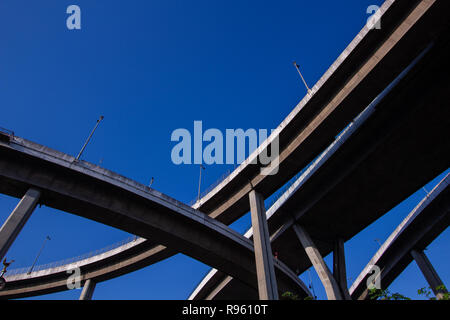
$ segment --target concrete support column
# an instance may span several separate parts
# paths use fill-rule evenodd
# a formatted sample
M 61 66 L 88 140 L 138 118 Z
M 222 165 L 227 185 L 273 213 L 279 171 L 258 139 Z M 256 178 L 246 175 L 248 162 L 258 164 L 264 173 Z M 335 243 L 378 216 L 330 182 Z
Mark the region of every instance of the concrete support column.
M 259 298 L 262 300 L 278 300 L 278 292 L 276 279 L 275 275 L 273 257 L 267 223 L 267 220 L 263 197 L 253 189 L 249 194 L 251 217 L 253 232 L 253 237 L 256 266 L 258 284 Z
M 85 282 L 85 283 L 81 294 L 79 300 L 91 300 L 96 286 L 96 284 L 93 280 L 89 279 Z
M 340 292 L 340 288 L 323 259 L 317 248 L 313 242 L 309 235 L 300 225 L 294 224 L 293 228 L 307 255 L 315 269 L 321 281 L 324 286 L 327 296 L 329 300 L 342 300 L 342 296 Z
M 345 259 L 344 243 L 343 239 L 339 238 L 335 242 L 333 254 L 333 275 L 340 288 L 342 296 L 345 300 L 352 300 L 348 290 Z
M 2 260 L 22 229 L 26 222 L 29 218 L 37 205 L 41 194 L 40 191 L 32 188 L 30 188 L 23 197 L 0 229 L 0 260 Z
M 436 296 L 438 300 L 442 299 L 444 293 L 448 293 L 446 289 L 437 290 L 438 287 L 445 286 L 429 260 L 423 251 L 419 252 L 415 250 L 411 250 L 411 254 L 427 281 L 430 287 Z

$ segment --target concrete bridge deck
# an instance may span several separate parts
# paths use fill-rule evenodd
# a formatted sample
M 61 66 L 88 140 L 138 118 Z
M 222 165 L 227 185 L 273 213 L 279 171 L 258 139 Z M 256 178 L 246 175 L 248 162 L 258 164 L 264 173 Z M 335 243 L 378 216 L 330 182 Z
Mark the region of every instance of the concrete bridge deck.
M 273 250 L 278 252 L 279 258 L 300 274 L 310 267 L 311 263 L 300 245 L 292 227 L 296 223 L 303 225 L 315 241 L 322 256 L 329 254 L 333 249 L 335 240 L 339 238 L 346 240 L 351 238 L 422 186 L 449 167 L 450 158 L 443 150 L 449 150 L 448 129 L 450 125 L 450 111 L 446 105 L 445 95 L 450 88 L 446 76 L 450 70 L 450 64 L 444 61 L 450 53 L 450 48 L 448 38 L 433 48 L 385 98 L 377 107 L 375 111 L 345 143 L 319 167 L 293 190 L 288 191 L 274 211 L 268 209 L 269 223 Z M 246 297 L 250 297 L 252 292 L 220 272 L 212 271 L 202 282 L 190 298 L 223 298 L 235 296 L 237 292 L 247 292 Z
M 381 273 L 379 277 L 381 289 L 387 289 L 389 286 L 397 277 L 413 260 L 411 253 L 413 250 L 422 251 L 449 226 L 450 220 L 450 172 L 411 212 L 382 245 L 352 285 L 349 291 L 354 299 L 368 299 L 367 279 L 371 274 L 373 265 L 379 266 Z
M 256 288 L 256 272 L 252 242 L 218 221 L 190 207 L 163 194 L 117 174 L 84 161 L 76 161 L 73 157 L 17 137 L 12 137 L 9 142 L 0 142 L 0 192 L 16 197 L 22 197 L 28 189 L 33 188 L 41 191 L 40 203 L 56 209 L 71 213 L 135 234 L 147 239 L 156 239 L 167 247 L 187 255 L 242 279 L 247 284 Z M 303 288 L 307 290 L 295 274 L 279 262 L 276 267 L 282 288 L 285 285 L 306 294 Z
M 382 28 L 378 30 L 370 30 L 366 25 L 322 77 L 312 88 L 311 94 L 307 95 L 282 122 L 268 139 L 268 144 L 278 137 L 280 150 L 280 165 L 277 175 L 260 175 L 261 166 L 251 164 L 252 160 L 264 151 L 264 144 L 257 150 L 221 183 L 193 206 L 224 223 L 229 224 L 249 211 L 248 194 L 252 187 L 267 198 L 281 187 L 325 149 L 346 126 L 356 116 L 440 33 L 449 25 L 446 13 L 450 7 L 447 1 L 415 1 L 387 0 L 381 7 Z
M 379 30 L 369 30 L 365 27 L 322 78 L 314 87 L 312 93 L 303 99 L 300 103 L 278 128 L 274 136 L 279 135 L 282 160 L 279 173 L 274 176 L 259 176 L 259 167 L 244 163 L 221 184 L 198 202 L 194 207 L 226 223 L 234 221 L 248 211 L 248 202 L 249 180 L 265 196 L 269 196 L 316 156 L 347 124 L 359 112 L 428 44 L 449 25 L 445 14 L 448 10 L 448 1 L 386 1 L 382 8 L 382 18 L 383 28 Z M 442 162 L 410 185 L 422 182 L 440 167 Z M 283 254 L 284 259 L 291 260 Z M 405 189 L 402 194 L 407 194 Z

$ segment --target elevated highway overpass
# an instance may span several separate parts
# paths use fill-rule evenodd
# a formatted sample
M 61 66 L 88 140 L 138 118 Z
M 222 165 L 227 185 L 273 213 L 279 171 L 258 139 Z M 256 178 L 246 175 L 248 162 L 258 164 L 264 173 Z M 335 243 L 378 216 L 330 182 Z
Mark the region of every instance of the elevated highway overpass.
M 20 211 L 23 204 L 29 198 L 36 197 L 35 206 L 37 202 L 56 209 L 71 213 L 135 234 L 147 239 L 155 238 L 166 246 L 226 272 L 257 288 L 253 244 L 247 239 L 218 221 L 194 209 L 163 194 L 117 174 L 84 161 L 78 161 L 73 157 L 12 135 L 9 141 L 0 142 L 0 192 L 12 196 L 20 198 L 25 194 L 15 211 Z M 303 294 L 308 294 L 307 287 L 280 261 L 276 266 L 280 279 L 281 287 L 285 285 Z M 9 242 L 5 238 L 10 236 L 9 225 L 14 223 L 14 212 L 0 230 L 0 240 L 4 243 Z M 160 252 L 159 247 L 149 249 L 156 253 L 155 257 L 141 257 L 147 259 L 160 259 L 168 256 L 165 252 Z M 49 272 L 55 274 L 59 272 Z
M 379 280 L 380 289 L 387 289 L 389 286 L 414 259 L 416 251 L 422 256 L 427 246 L 447 228 L 450 222 L 450 174 L 449 172 L 436 187 L 432 190 L 426 196 L 411 212 L 382 245 L 368 264 L 354 282 L 349 290 L 353 298 L 361 300 L 370 298 L 367 285 L 368 279 L 373 273 L 373 266 L 377 266 L 380 270 L 377 278 L 375 273 L 372 281 L 375 283 Z M 441 280 L 436 278 L 436 274 L 434 270 L 423 270 L 426 278 L 434 292 L 438 294 L 437 286 L 443 285 Z
M 392 282 L 413 260 L 412 251 L 423 252 L 431 242 L 447 229 L 450 221 L 450 201 L 449 192 L 450 172 L 446 175 L 419 203 L 406 217 L 380 248 L 349 289 L 349 293 L 352 299 L 369 299 L 367 280 L 374 270 L 372 266 L 378 266 L 381 271 L 377 280 L 381 285 L 381 289 L 387 289 Z M 257 296 L 254 290 L 220 271 L 212 269 L 199 284 L 189 297 L 190 300 L 230 299 L 237 296 L 247 299 L 253 299 Z M 424 270 L 425 276 L 431 277 L 430 287 L 437 288 L 431 283 L 443 284 L 430 264 L 431 270 Z M 268 211 L 269 224 L 272 217 L 277 214 L 278 205 L 274 205 Z M 286 196 L 294 195 L 295 189 L 286 192 Z M 251 237 L 252 231 L 250 228 L 244 236 Z M 281 199 L 281 204 L 285 201 Z M 437 290 L 433 290 L 438 294 Z
M 314 240 L 321 255 L 325 256 L 334 250 L 338 239 L 347 241 L 400 202 L 450 166 L 450 159 L 444 150 L 448 150 L 450 146 L 448 137 L 449 117 L 450 113 L 445 100 L 446 93 L 450 88 L 445 76 L 450 70 L 450 66 L 444 59 L 450 52 L 447 40 L 424 56 L 423 60 L 413 67 L 403 79 L 383 97 L 382 101 L 376 100 L 377 106 L 356 131 L 344 141 L 338 137 L 332 155 L 329 148 L 320 156 L 281 198 L 281 200 L 268 210 L 268 218 L 273 250 L 278 252 L 278 257 L 299 274 L 311 266 L 311 262 L 302 248 L 292 227 L 297 224 L 304 226 Z M 244 297 L 251 297 L 252 293 L 229 276 L 213 270 L 201 283 L 190 297 L 195 299 L 235 297 L 237 292 L 247 292 Z
M 306 96 L 269 138 L 268 143 L 279 137 L 281 157 L 279 170 L 276 175 L 260 175 L 260 166 L 250 164 L 251 160 L 264 150 L 264 144 L 218 186 L 196 203 L 193 207 L 226 224 L 233 222 L 249 210 L 248 194 L 253 188 L 266 199 L 315 158 L 354 117 L 361 111 L 425 48 L 433 41 L 438 49 L 443 47 L 443 36 L 448 29 L 446 14 L 449 4 L 444 1 L 386 1 L 382 8 L 382 30 L 370 30 L 365 27 L 313 88 L 311 93 Z M 359 196 L 372 191 L 367 185 L 372 185 L 376 195 L 359 210 L 355 208 L 346 217 L 359 217 L 360 221 L 341 234 L 348 220 L 341 220 L 338 232 L 330 233 L 326 226 L 313 225 L 316 215 L 301 213 L 307 217 L 312 217 L 308 232 L 325 242 L 321 251 L 323 255 L 332 247 L 322 235 L 334 235 L 338 233 L 344 237 L 349 237 L 378 217 L 383 212 L 381 207 L 389 208 L 449 166 L 448 159 L 440 158 L 439 146 L 445 145 L 445 124 L 446 109 L 441 105 L 431 117 L 438 127 L 430 132 L 424 127 L 425 135 L 415 131 L 419 143 L 428 139 L 437 139 L 436 145 L 420 146 L 424 152 L 406 168 L 401 159 L 391 165 L 391 171 L 385 175 L 384 182 L 378 184 L 370 180 L 361 180 L 360 174 L 372 173 L 373 181 L 377 179 L 373 173 L 383 169 L 383 165 L 371 167 L 379 158 L 383 164 L 383 151 L 374 153 L 371 161 L 352 176 L 349 171 L 339 177 L 333 177 L 335 184 L 343 179 L 348 182 L 347 187 L 341 190 L 335 185 L 330 185 L 328 190 L 324 190 L 315 198 L 323 207 L 315 203 L 316 209 L 309 212 L 325 212 L 331 216 L 326 204 L 328 199 L 335 200 L 328 203 L 339 203 L 340 209 L 333 211 L 346 212 L 349 203 L 337 195 L 355 181 L 360 181 L 353 193 L 362 204 L 366 199 Z M 293 232 L 282 232 L 280 238 L 280 249 L 275 241 L 274 246 L 280 253 L 280 259 L 299 272 L 308 265 L 308 259 L 293 256 L 302 251 Z M 385 134 L 391 139 L 389 148 L 392 157 L 403 154 L 411 154 L 411 143 L 402 150 L 390 150 L 397 140 L 409 139 L 412 128 L 421 127 L 421 123 L 413 121 L 424 115 L 426 120 L 429 115 L 422 106 L 415 108 L 420 111 L 408 119 L 402 129 Z M 389 184 L 395 177 L 412 181 L 387 199 L 382 198 L 382 205 L 372 212 L 364 210 L 377 202 L 383 195 L 377 186 Z M 288 223 L 283 214 L 278 222 L 276 217 L 269 226 L 272 233 Z M 410 179 L 410 175 L 421 162 L 430 164 L 428 168 Z M 157 254 L 161 259 L 176 253 L 162 246 Z M 292 201 L 286 211 L 290 213 L 298 211 L 298 202 Z M 428 94 L 428 101 L 439 105 L 438 96 Z M 148 251 L 156 250 L 158 244 L 149 242 Z M 314 191 L 304 191 L 297 199 L 303 196 L 309 199 L 308 192 L 317 193 Z M 398 117 L 401 109 L 393 109 L 393 114 Z M 361 161 L 371 152 L 367 146 L 367 153 L 360 157 Z M 441 85 L 442 75 L 434 79 Z M 355 215 L 355 211 L 367 213 L 359 216 Z M 329 173 L 321 173 L 324 178 L 334 170 L 330 169 Z M 335 169 L 345 162 L 337 161 Z M 118 224 L 127 222 L 117 218 Z M 355 149 L 357 154 L 358 143 L 354 142 Z M 159 242 L 158 237 L 148 240 Z M 361 138 L 359 144 L 363 144 L 365 138 Z M 389 118 L 389 113 L 385 113 L 383 117 Z M 317 185 L 308 190 L 317 190 Z M 426 89 L 420 87 L 416 93 Z M 153 263 L 159 259 L 148 259 Z M 298 260 L 305 261 L 303 267 Z M 353 160 L 347 152 L 347 159 Z M 431 128 L 433 122 L 427 122 Z M 407 102 L 414 102 L 414 97 Z M 437 90 L 445 90 L 441 86 Z M 377 145 L 373 141 L 372 148 Z M 381 138 L 384 133 L 378 133 Z M 284 247 L 285 242 L 289 247 Z
M 345 127 L 391 82 L 410 64 L 413 59 L 437 37 L 442 36 L 448 29 L 447 11 L 449 4 L 444 1 L 394 1 L 388 0 L 380 7 L 382 26 L 381 30 L 370 30 L 366 25 L 322 77 L 312 88 L 310 93 L 301 101 L 276 129 L 267 140 L 234 171 L 210 192 L 199 200 L 193 207 L 199 209 L 227 225 L 249 211 L 248 194 L 253 187 L 267 199 L 323 151 Z M 280 161 L 278 173 L 274 175 L 264 175 L 260 173 L 261 166 L 251 164 L 265 150 L 264 146 L 275 140 L 279 139 Z

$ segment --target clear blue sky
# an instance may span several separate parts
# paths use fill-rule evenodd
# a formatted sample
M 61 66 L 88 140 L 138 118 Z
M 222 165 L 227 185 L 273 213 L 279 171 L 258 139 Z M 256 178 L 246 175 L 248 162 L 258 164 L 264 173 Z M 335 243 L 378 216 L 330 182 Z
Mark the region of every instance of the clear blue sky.
M 270 129 L 278 126 L 306 93 L 292 64 L 294 60 L 298 62 L 306 79 L 311 86 L 316 82 L 366 23 L 366 8 L 371 4 L 381 5 L 381 0 L 313 1 L 172 1 L 45 0 L 41 1 L 3 0 L 0 4 L 0 126 L 12 130 L 19 136 L 73 155 L 77 154 L 99 115 L 106 116 L 82 158 L 97 164 L 101 161 L 104 167 L 146 184 L 155 176 L 154 188 L 186 203 L 196 197 L 198 182 L 198 166 L 175 165 L 171 162 L 170 151 L 174 144 L 170 140 L 171 132 L 178 128 L 192 129 L 194 120 L 202 120 L 204 128 L 261 128 Z M 37 264 L 64 259 L 98 249 L 128 237 L 127 233 L 63 212 L 43 207 L 37 209 L 6 256 L 16 260 L 12 268 L 31 265 L 46 235 L 51 236 Z M 144 269 L 98 285 L 94 299 L 186 299 L 209 267 L 181 254 Z M 424 194 L 420 189 L 417 194 L 351 240 L 346 247 L 349 278 L 354 279 L 379 247 L 374 239 L 384 240 Z M 449 235 L 446 231 L 429 247 L 428 254 L 444 282 L 449 282 Z M 415 298 L 417 288 L 427 286 L 425 281 L 414 263 L 391 285 L 393 290 Z M 70 31 L 66 27 L 66 9 L 71 3 L 81 7 L 81 30 Z M 230 167 L 223 165 L 206 167 L 203 183 L 204 188 L 219 178 Z M 3 222 L 17 203 L 17 199 L 0 195 L 0 218 Z M 37 299 L 77 299 L 81 291 L 73 290 L 41 297 Z M 324 297 L 323 289 L 313 271 L 315 290 L 320 298 Z M 247 216 L 234 226 L 242 232 L 250 223 Z

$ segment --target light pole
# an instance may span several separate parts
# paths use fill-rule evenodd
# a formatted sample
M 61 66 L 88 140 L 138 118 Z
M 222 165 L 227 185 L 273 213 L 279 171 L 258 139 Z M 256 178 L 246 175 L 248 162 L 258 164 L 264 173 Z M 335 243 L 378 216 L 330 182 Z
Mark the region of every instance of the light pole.
M 201 182 L 201 178 L 202 170 L 203 170 L 206 168 L 201 164 L 200 163 L 199 181 L 198 190 L 198 194 L 197 201 L 201 200 L 200 199 Z
M 40 250 L 33 263 L 33 264 L 27 274 L 31 274 L 32 271 L 34 267 L 36 262 L 40 255 L 45 245 L 47 240 L 51 240 L 49 236 L 45 236 L 47 237 L 45 238 L 42 246 Z
M 98 119 L 94 128 L 90 134 L 88 138 L 80 151 L 77 157 L 76 156 L 76 160 L 80 160 L 79 159 L 83 152 L 89 142 L 91 138 L 98 126 L 101 120 L 102 121 L 104 118 L 104 116 L 100 116 L 100 118 Z
M 382 245 L 379 239 L 374 239 L 375 243 L 376 241 L 381 248 Z
M 310 93 L 311 91 L 311 90 L 308 86 L 303 76 L 300 71 L 299 66 L 295 61 L 293 63 L 297 70 L 304 84 L 307 89 L 307 92 Z

